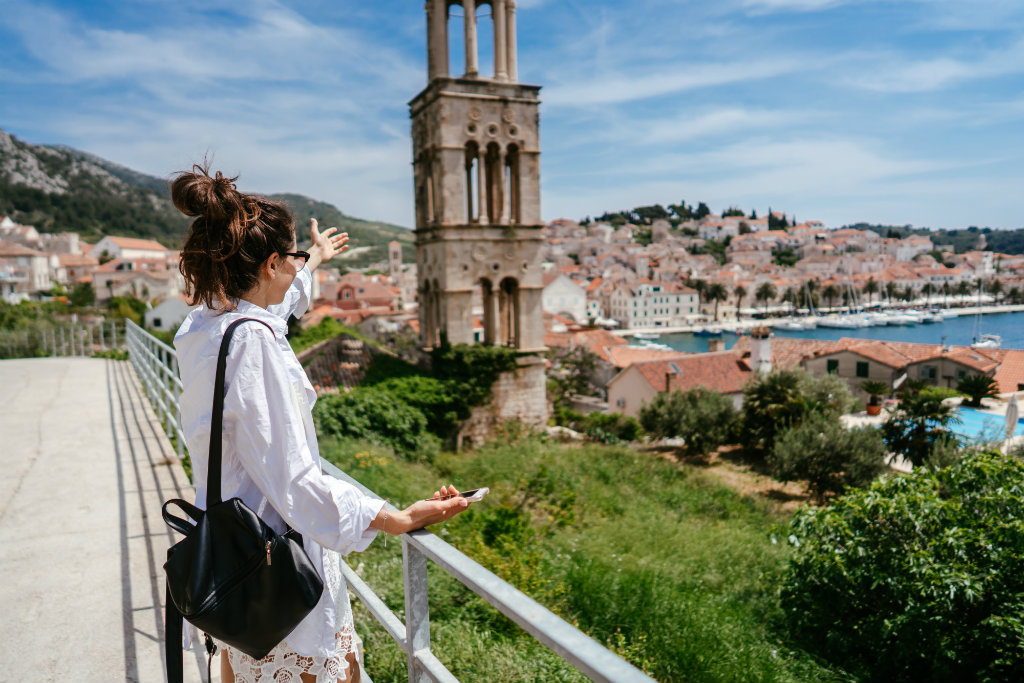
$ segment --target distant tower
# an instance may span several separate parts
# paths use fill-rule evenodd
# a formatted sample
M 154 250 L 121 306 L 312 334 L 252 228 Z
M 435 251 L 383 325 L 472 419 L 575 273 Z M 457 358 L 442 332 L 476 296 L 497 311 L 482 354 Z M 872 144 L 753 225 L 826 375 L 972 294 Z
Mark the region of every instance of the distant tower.
M 546 418 L 543 360 L 542 273 L 538 256 L 542 245 L 540 203 L 539 86 L 517 84 L 517 63 L 515 5 L 514 0 L 427 0 L 428 84 L 410 103 L 413 142 L 419 308 L 422 347 L 433 348 L 445 338 L 452 343 L 473 343 L 473 303 L 475 290 L 483 302 L 484 343 L 505 345 L 522 351 L 516 384 L 529 407 L 516 416 L 531 422 Z M 493 28 L 494 77 L 481 75 L 478 60 L 478 19 L 479 5 L 489 5 Z M 465 75 L 458 77 L 449 76 L 449 28 L 454 18 L 465 41 Z M 449 15 L 451 5 L 462 8 L 462 17 Z
M 401 275 L 402 269 L 402 251 L 401 244 L 397 241 L 393 241 L 389 243 L 388 248 L 389 276 L 396 282 Z

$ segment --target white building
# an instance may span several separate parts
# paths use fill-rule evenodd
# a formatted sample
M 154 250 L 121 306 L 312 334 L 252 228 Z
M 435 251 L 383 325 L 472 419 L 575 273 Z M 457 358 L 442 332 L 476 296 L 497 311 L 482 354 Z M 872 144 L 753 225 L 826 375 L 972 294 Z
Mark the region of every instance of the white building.
M 124 260 L 151 259 L 167 259 L 170 253 L 168 249 L 156 241 L 143 239 L 113 236 L 105 236 L 95 244 L 91 253 L 98 258 L 106 251 L 112 258 Z
M 585 289 L 564 274 L 550 274 L 545 276 L 542 294 L 542 307 L 544 311 L 572 318 L 576 323 L 584 323 L 587 319 L 587 301 Z
M 696 290 L 673 283 L 661 283 L 643 282 L 633 286 L 619 286 L 609 297 L 609 317 L 617 321 L 623 329 L 683 326 L 698 313 L 698 295 Z
M 188 305 L 181 297 L 173 296 L 168 298 L 153 308 L 146 311 L 144 315 L 144 321 L 145 327 L 162 331 L 175 331 L 187 316 L 195 307 Z
M 16 243 L 0 241 L 0 284 L 4 298 L 12 302 L 28 298 L 31 294 L 51 287 L 51 276 L 50 261 L 47 254 Z

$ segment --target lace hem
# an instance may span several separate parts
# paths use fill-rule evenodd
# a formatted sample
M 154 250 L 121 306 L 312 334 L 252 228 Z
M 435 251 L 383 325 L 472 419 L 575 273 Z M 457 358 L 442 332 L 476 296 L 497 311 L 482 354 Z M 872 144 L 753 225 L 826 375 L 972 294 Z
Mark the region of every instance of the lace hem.
M 303 674 L 314 676 L 317 683 L 333 683 L 346 678 L 348 666 L 347 656 L 354 652 L 359 660 L 358 638 L 352 630 L 344 629 L 336 634 L 335 639 L 336 647 L 333 655 L 329 657 L 309 657 L 298 654 L 291 650 L 286 641 L 282 642 L 264 658 L 257 660 L 229 646 L 224 647 L 235 678 L 235 683 L 259 683 L 260 681 L 278 683 L 299 683 Z

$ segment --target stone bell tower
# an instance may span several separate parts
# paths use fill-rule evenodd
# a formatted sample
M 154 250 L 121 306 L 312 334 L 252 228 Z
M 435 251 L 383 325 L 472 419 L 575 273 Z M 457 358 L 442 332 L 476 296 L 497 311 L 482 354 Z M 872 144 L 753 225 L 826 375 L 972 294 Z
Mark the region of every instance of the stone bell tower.
M 547 416 L 543 358 L 542 275 L 539 260 L 541 237 L 539 162 L 539 86 L 518 84 L 515 0 L 427 0 L 428 84 L 410 103 L 413 145 L 419 309 L 422 347 L 430 349 L 445 339 L 452 343 L 473 343 L 474 308 L 483 324 L 483 343 L 505 345 L 521 352 L 514 390 L 516 397 L 505 402 L 496 386 L 494 403 L 505 418 L 517 417 L 528 422 L 542 422 Z M 478 26 L 489 23 L 493 29 L 493 76 L 480 74 L 478 41 L 491 37 Z M 464 40 L 465 73 L 455 78 L 449 74 L 449 36 Z

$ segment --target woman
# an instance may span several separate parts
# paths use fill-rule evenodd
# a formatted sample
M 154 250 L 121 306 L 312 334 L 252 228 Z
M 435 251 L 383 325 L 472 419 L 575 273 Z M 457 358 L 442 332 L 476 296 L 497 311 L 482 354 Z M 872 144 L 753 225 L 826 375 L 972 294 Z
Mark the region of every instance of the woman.
M 358 681 L 357 644 L 347 592 L 339 569 L 339 554 L 367 548 L 378 530 L 396 535 L 450 518 L 467 507 L 464 498 L 439 499 L 457 493 L 453 487 L 441 487 L 432 500 L 419 502 L 402 511 L 388 512 L 383 501 L 362 494 L 355 486 L 322 474 L 310 410 L 317 397 L 286 338 L 288 316 L 300 316 L 309 308 L 312 273 L 321 263 L 346 250 L 347 235 L 330 228 L 321 234 L 312 220 L 310 252 L 297 252 L 294 221 L 285 206 L 261 197 L 238 193 L 233 180 L 199 166 L 177 175 L 170 189 L 175 206 L 193 220 L 179 263 L 187 294 L 195 308 L 174 337 L 183 389 L 180 399 L 183 428 L 192 463 L 197 506 L 205 509 L 212 398 L 217 356 L 224 331 L 235 320 L 245 317 L 262 321 L 240 325 L 232 339 L 227 362 L 223 424 L 222 497 L 239 497 L 279 533 L 288 524 L 303 535 L 305 549 L 326 583 L 320 602 L 289 636 L 261 661 L 228 647 L 222 647 L 222 681 L 295 680 L 310 682 Z

